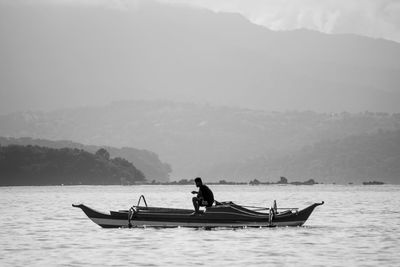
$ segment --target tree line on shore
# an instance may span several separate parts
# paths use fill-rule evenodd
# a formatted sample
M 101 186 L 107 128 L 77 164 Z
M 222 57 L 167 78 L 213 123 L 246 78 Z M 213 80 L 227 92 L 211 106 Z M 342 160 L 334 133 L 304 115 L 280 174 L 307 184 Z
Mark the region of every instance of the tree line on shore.
M 217 182 L 207 182 L 207 184 L 212 185 L 250 185 L 254 186 L 261 185 L 310 185 L 321 184 L 313 179 L 309 179 L 305 181 L 297 181 L 289 182 L 286 177 L 281 176 L 279 181 L 275 182 L 263 181 L 256 179 L 251 180 L 248 182 L 241 182 L 221 180 Z M 150 182 L 143 183 L 149 185 L 191 185 L 195 184 L 194 179 L 180 179 L 182 180 L 167 182 L 159 182 L 154 180 Z M 366 185 L 382 185 L 386 183 L 382 182 L 373 180 L 375 181 L 364 182 L 361 184 Z M 354 184 L 350 182 L 349 184 Z M 335 184 L 337 183 L 332 183 Z
M 110 146 L 106 146 L 86 145 L 81 143 L 65 140 L 36 139 L 28 137 L 13 138 L 11 137 L 0 137 L 0 144 L 4 146 L 13 145 L 17 145 L 28 146 L 28 145 L 52 148 L 56 149 L 67 148 L 75 149 L 75 148 L 84 150 L 90 153 L 95 153 L 102 148 L 107 150 L 112 158 L 123 158 L 130 162 L 134 163 L 135 167 L 141 171 L 145 176 L 147 180 L 168 181 L 170 173 L 172 172 L 171 166 L 167 163 L 161 161 L 158 155 L 152 151 L 130 147 L 123 147 L 119 148 Z
M 123 158 L 118 157 L 114 158 L 110 158 L 108 151 L 104 149 L 100 149 L 95 153 L 90 153 L 84 150 L 80 149 L 63 148 L 59 149 L 37 146 L 30 146 L 11 145 L 7 146 L 0 146 L 0 186 L 25 185 L 58 185 L 62 184 L 67 185 L 103 185 L 134 184 L 140 182 L 145 182 L 145 175 L 130 162 Z
M 293 182 L 288 182 L 288 179 L 284 177 L 280 177 L 280 180 L 276 182 L 264 182 L 260 181 L 257 179 L 252 180 L 248 182 L 240 182 L 232 181 L 220 180 L 217 182 L 207 182 L 207 184 L 214 185 L 247 185 L 245 184 L 254 185 L 259 185 L 266 184 L 264 185 L 282 184 L 303 185 L 311 185 L 318 184 L 318 182 L 315 182 L 314 179 L 310 179 L 306 181 L 302 182 L 297 181 Z M 150 183 L 146 183 L 148 184 L 155 185 L 191 185 L 195 183 L 193 179 L 182 179 L 178 181 L 166 182 L 158 182 L 154 180 Z

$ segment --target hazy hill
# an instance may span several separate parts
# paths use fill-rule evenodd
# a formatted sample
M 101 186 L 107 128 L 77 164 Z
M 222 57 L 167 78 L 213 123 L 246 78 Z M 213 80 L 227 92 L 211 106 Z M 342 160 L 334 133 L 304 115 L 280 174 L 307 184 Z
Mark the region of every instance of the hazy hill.
M 261 157 L 241 162 L 227 164 L 217 165 L 204 174 L 205 176 L 213 174 L 222 177 L 259 177 L 258 180 L 271 182 L 276 180 L 276 177 L 285 176 L 292 180 L 304 180 L 312 178 L 319 182 L 330 183 L 334 182 L 339 183 L 346 184 L 350 182 L 359 183 L 377 180 L 387 183 L 400 184 L 400 130 L 396 131 L 382 131 L 372 134 L 364 134 L 351 136 L 338 140 L 328 140 L 319 142 L 313 145 L 307 146 L 286 156 L 279 156 Z
M 67 5 L 37 1 L 1 1 L 0 6 L 0 86 L 1 90 L 0 113 L 32 109 L 43 109 L 107 103 L 113 100 L 138 99 L 166 99 L 179 101 L 204 102 L 270 110 L 312 110 L 320 112 L 362 112 L 366 110 L 375 111 L 400 112 L 400 44 L 388 41 L 350 35 L 328 35 L 304 30 L 284 32 L 274 32 L 252 24 L 239 15 L 220 13 L 174 5 L 161 4 L 148 0 L 135 2 L 129 9 L 108 8 L 103 6 Z
M 157 181 L 164 182 L 169 180 L 169 175 L 172 170 L 169 164 L 161 162 L 157 154 L 147 150 L 141 150 L 128 147 L 118 148 L 107 146 L 105 147 L 84 145 L 79 143 L 68 141 L 54 141 L 41 139 L 23 138 L 8 138 L 0 137 L 0 145 L 4 146 L 11 145 L 23 145 L 21 146 L 34 145 L 44 147 L 59 149 L 66 148 L 71 148 L 84 150 L 93 154 L 101 148 L 105 148 L 113 158 L 118 157 L 126 159 L 134 164 L 137 168 L 143 172 L 148 181 L 156 180 Z
M 0 136 L 43 138 L 53 140 L 70 140 L 86 144 L 120 147 L 133 147 L 155 151 L 162 159 L 171 164 L 173 171 L 171 178 L 175 180 L 194 177 L 201 174 L 207 174 L 207 178 L 218 181 L 221 173 L 230 173 L 232 163 L 240 163 L 259 158 L 277 158 L 296 153 L 305 146 L 311 146 L 319 142 L 340 140 L 350 136 L 376 133 L 380 130 L 389 131 L 400 130 L 400 115 L 381 113 L 343 113 L 333 114 L 309 112 L 272 112 L 226 107 L 166 102 L 126 101 L 102 107 L 72 109 L 46 113 L 39 112 L 19 113 L 0 116 Z M 257 174 L 257 177 L 244 177 L 247 179 L 261 178 L 255 170 L 249 170 L 248 175 Z M 227 180 L 239 180 L 243 177 L 234 174 L 233 177 L 223 177 Z M 223 170 L 216 171 L 216 167 L 220 168 L 227 164 Z M 279 176 L 271 178 L 274 182 Z M 281 164 L 287 164 L 286 160 Z
M 110 158 L 108 152 L 103 149 L 93 154 L 83 150 L 66 148 L 58 149 L 36 146 L 27 146 L 11 145 L 9 146 L 0 146 L 0 186 L 31 185 L 74 185 L 83 184 L 96 185 L 103 184 L 107 185 L 124 184 L 133 184 L 137 182 L 144 182 L 145 178 L 142 172 L 136 168 L 133 164 L 122 158 Z

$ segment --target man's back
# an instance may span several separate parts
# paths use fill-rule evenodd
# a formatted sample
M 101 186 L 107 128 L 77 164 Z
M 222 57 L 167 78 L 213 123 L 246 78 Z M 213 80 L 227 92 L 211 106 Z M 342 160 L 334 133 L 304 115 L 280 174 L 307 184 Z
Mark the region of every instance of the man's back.
M 214 201 L 214 197 L 212 192 L 209 188 L 209 187 L 203 184 L 199 187 L 199 194 L 204 200 L 208 202 L 210 206 L 211 206 Z

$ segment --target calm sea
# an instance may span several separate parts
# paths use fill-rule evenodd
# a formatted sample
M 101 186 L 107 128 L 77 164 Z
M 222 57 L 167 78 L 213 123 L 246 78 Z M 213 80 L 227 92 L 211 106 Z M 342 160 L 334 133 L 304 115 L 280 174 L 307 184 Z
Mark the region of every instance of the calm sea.
M 312 203 L 324 200 L 325 204 L 316 208 L 304 227 L 284 228 L 244 229 L 217 229 L 211 230 L 182 228 L 162 229 L 102 229 L 87 218 L 81 210 L 71 207 L 71 203 L 82 203 L 101 211 L 127 209 L 136 202 L 141 194 L 145 195 L 149 205 L 191 208 L 191 192 L 195 186 L 60 186 L 38 187 L 0 187 L 0 266 L 201 266 L 387 266 L 400 266 L 400 186 L 355 186 L 325 185 L 303 186 L 244 186 L 215 185 L 211 186 L 218 201 L 231 200 L 240 204 L 270 206 L 275 198 L 280 207 L 297 207 L 302 208 Z

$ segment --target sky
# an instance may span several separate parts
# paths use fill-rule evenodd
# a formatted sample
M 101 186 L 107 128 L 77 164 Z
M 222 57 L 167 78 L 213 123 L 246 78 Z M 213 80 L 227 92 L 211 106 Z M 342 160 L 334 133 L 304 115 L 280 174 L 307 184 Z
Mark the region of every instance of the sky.
M 262 25 L 273 30 L 289 30 L 303 28 L 320 31 L 326 33 L 351 33 L 376 38 L 382 38 L 395 41 L 400 42 L 400 0 L 157 0 L 160 2 L 180 4 L 209 9 L 218 12 L 226 12 L 239 13 L 255 24 Z M 18 3 L 25 2 L 33 3 L 44 2 L 55 4 L 92 5 L 100 5 L 111 8 L 127 9 L 135 7 L 141 0 L 21 0 L 17 1 L 13 0 L 4 0 L 2 1 Z

